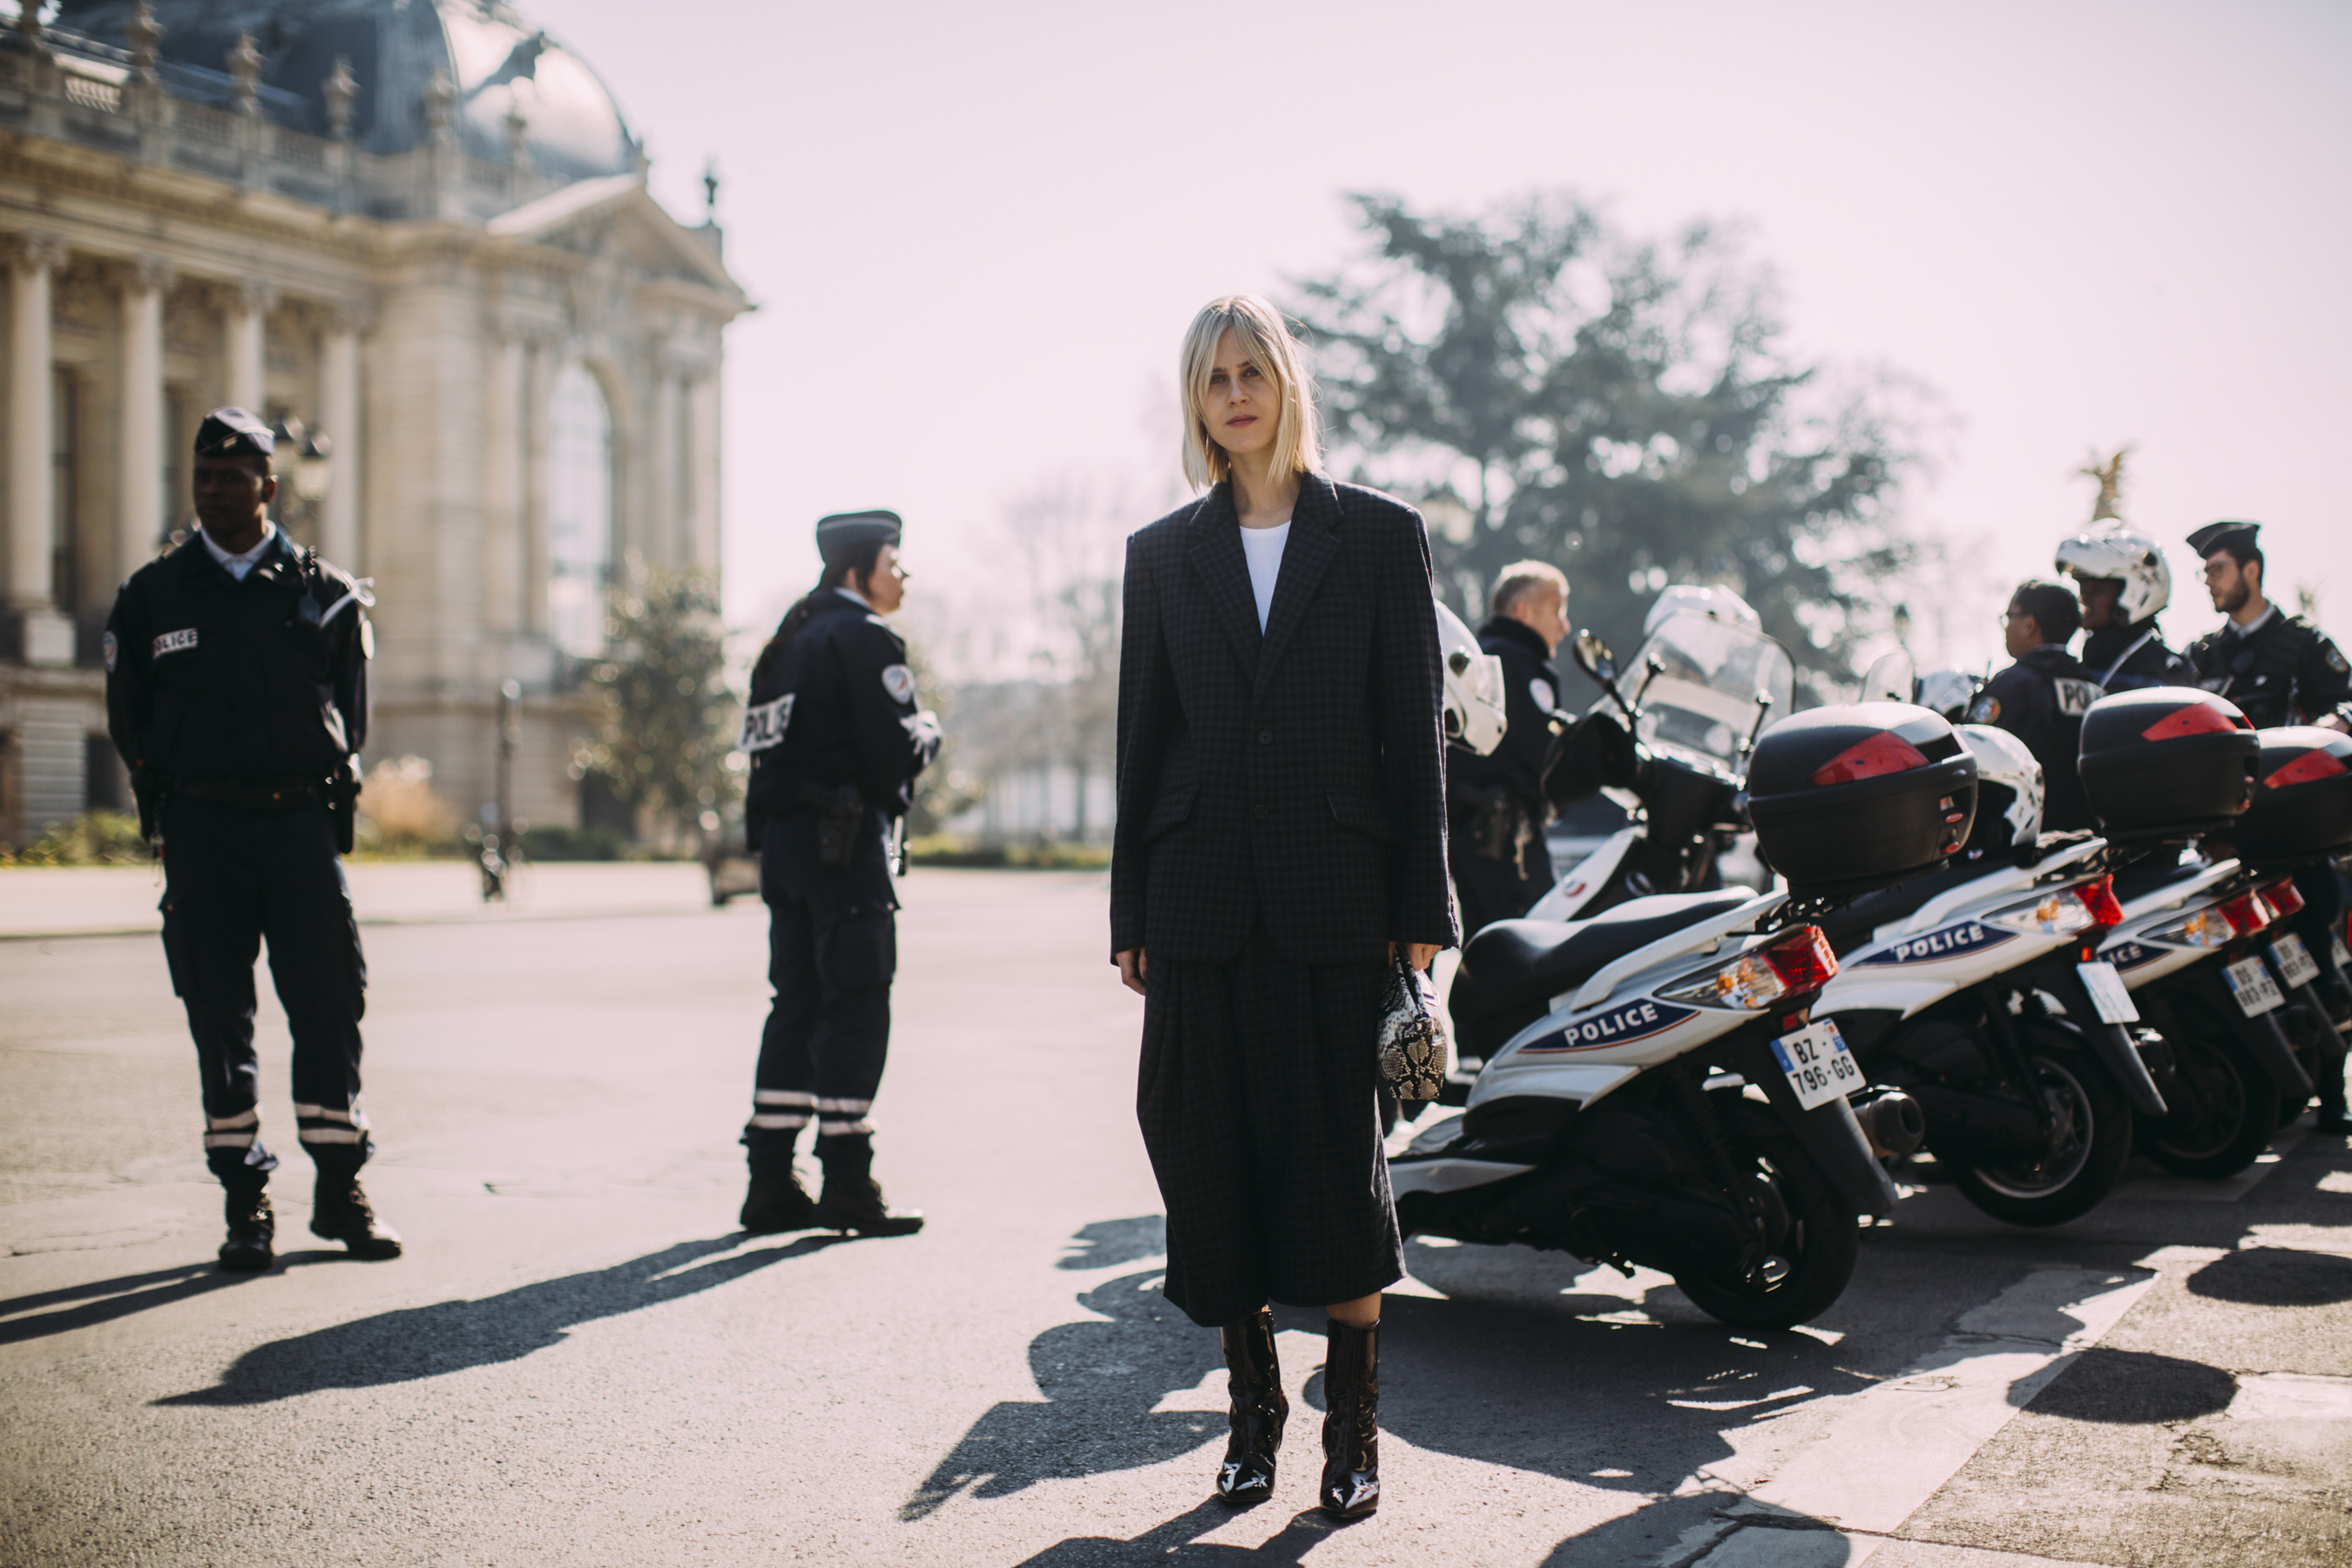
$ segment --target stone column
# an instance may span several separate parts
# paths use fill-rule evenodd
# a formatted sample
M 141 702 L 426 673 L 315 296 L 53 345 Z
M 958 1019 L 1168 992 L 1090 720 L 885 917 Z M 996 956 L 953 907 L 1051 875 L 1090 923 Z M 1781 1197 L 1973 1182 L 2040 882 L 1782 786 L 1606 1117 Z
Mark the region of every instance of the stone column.
M 509 332 L 494 336 L 488 344 L 483 435 L 485 452 L 484 485 L 483 592 L 486 630 L 502 638 L 524 629 L 528 623 L 523 597 L 530 569 L 525 513 L 527 456 L 525 447 L 526 349 L 520 339 Z
M 326 560 L 355 574 L 366 574 L 362 559 L 361 521 L 362 426 L 360 338 L 370 323 L 364 308 L 346 307 L 332 312 L 320 341 L 320 404 L 318 422 L 331 445 L 331 479 L 322 506 L 320 547 Z
M 10 358 L 7 586 L 8 605 L 23 613 L 26 662 L 55 662 L 47 658 L 36 658 L 34 625 L 52 605 L 54 508 L 53 475 L 51 279 L 67 255 L 62 242 L 50 236 L 28 234 L 16 237 L 9 260 L 13 284 Z M 67 637 L 66 662 L 70 662 L 70 637 Z
M 533 337 L 526 345 L 522 439 L 523 468 L 522 524 L 524 570 L 522 586 L 522 626 L 530 633 L 544 636 L 549 629 L 548 595 L 551 565 L 551 523 L 549 507 L 551 391 L 559 362 L 555 344 L 544 337 Z
M 244 279 L 228 290 L 225 300 L 226 402 L 266 417 L 263 336 L 263 319 L 276 298 L 276 287 L 262 279 Z
M 657 352 L 654 360 L 655 381 L 648 402 L 651 439 L 646 445 L 646 506 L 641 541 L 647 562 L 661 568 L 683 565 L 687 552 L 682 536 L 678 483 L 683 456 L 680 450 L 680 383 L 677 373 Z
M 692 385 L 689 398 L 693 510 L 691 524 L 692 560 L 716 589 L 719 580 L 723 544 L 721 534 L 721 397 L 716 365 L 709 367 Z
M 120 443 L 118 448 L 118 578 L 126 577 L 154 555 L 173 499 L 163 494 L 165 434 L 163 353 L 163 300 L 173 279 L 170 264 L 157 258 L 142 258 L 120 268 L 117 276 L 121 292 L 121 331 Z

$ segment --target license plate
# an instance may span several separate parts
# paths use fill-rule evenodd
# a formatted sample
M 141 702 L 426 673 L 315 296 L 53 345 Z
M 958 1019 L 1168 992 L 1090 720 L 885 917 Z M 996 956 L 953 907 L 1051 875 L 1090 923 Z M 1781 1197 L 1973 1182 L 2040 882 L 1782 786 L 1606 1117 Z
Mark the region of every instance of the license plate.
M 1803 1108 L 1810 1110 L 1865 1087 L 1864 1076 L 1832 1020 L 1824 1020 L 1771 1042 L 1774 1055 Z
M 2141 1017 L 2115 965 L 2105 962 L 2078 963 L 2077 970 L 2100 1022 L 2110 1024 L 2135 1023 Z
M 2330 939 L 2333 960 L 2338 968 L 2344 970 L 2352 970 L 2352 948 L 2348 948 L 2341 936 L 2332 933 Z
M 2271 942 L 2273 957 L 2286 985 L 2291 988 L 2310 984 L 2319 978 L 2320 968 L 2298 935 L 2286 932 Z
M 2280 1007 L 2284 1001 L 2283 994 L 2260 958 L 2250 957 L 2226 965 L 2223 972 L 2228 984 L 2244 1016 L 2253 1017 Z

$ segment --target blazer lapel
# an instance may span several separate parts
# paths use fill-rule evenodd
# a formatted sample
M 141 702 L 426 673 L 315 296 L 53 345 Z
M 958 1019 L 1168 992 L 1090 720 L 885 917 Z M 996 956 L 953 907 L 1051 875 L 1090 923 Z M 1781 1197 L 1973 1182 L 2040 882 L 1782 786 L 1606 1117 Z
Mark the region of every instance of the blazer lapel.
M 1284 552 L 1254 681 L 1253 701 L 1261 694 L 1306 613 L 1323 574 L 1340 549 L 1336 527 L 1341 517 L 1335 490 L 1328 479 L 1311 472 L 1302 476 L 1300 492 L 1293 510 L 1292 524 Z
M 1262 638 L 1256 619 L 1255 602 L 1228 483 L 1212 489 L 1194 518 L 1195 540 L 1188 549 L 1187 558 L 1200 580 L 1217 621 L 1233 647 L 1245 677 L 1255 679 L 1260 666 Z

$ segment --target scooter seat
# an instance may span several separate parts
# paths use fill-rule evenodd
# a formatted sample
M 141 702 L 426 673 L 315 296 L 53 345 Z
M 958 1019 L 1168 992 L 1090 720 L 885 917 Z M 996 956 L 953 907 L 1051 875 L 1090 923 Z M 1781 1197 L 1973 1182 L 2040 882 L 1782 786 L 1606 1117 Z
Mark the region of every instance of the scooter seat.
M 1577 986 L 1612 962 L 1678 931 L 1739 907 L 1756 896 L 1745 888 L 1714 892 L 1659 895 L 1637 899 L 1575 922 L 1517 920 L 1501 921 L 1481 930 L 1469 941 L 1449 994 L 1449 1009 L 1458 1024 L 1534 1009 L 1527 1017 L 1539 1016 L 1551 996 Z

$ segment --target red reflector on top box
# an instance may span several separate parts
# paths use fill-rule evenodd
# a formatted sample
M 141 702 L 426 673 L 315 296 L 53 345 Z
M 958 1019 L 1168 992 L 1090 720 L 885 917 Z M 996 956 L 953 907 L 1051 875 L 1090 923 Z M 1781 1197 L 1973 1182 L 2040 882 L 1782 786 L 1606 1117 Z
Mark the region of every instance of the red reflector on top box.
M 2260 742 L 2238 709 L 2221 698 L 2192 688 L 2161 687 L 2121 693 L 2099 700 L 2084 715 L 2079 765 L 2084 788 L 2105 837 L 2126 843 L 2181 841 L 2231 828 L 2245 812 L 2254 786 Z
M 2238 858 L 2258 866 L 2284 868 L 2331 857 L 2352 846 L 2352 736 L 2314 725 L 2258 731 L 2261 750 L 2257 771 L 2261 781 L 2249 811 L 2229 837 Z
M 1904 772 L 1927 765 L 1927 758 L 1916 747 L 1892 732 L 1877 733 L 1852 747 L 1814 771 L 1811 777 L 1816 785 L 1826 786 Z

